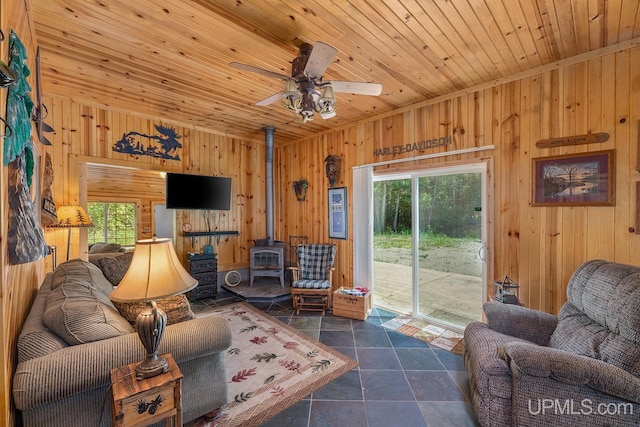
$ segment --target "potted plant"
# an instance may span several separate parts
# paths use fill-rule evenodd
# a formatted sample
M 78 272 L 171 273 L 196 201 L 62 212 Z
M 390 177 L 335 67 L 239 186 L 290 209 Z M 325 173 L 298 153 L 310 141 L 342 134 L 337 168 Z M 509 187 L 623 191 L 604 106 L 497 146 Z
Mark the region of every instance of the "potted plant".
M 298 201 L 305 201 L 306 199 L 306 193 L 308 186 L 308 182 L 306 178 L 301 177 L 298 181 L 294 181 L 293 183 L 293 187 L 296 197 Z

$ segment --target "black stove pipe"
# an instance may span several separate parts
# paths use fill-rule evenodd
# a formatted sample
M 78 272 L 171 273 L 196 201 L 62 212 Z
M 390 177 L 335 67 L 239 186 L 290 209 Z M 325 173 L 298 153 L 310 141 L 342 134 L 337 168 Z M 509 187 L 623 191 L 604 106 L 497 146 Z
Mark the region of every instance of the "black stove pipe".
M 266 194 L 266 228 L 268 243 L 269 247 L 274 244 L 274 217 L 273 170 L 273 148 L 274 144 L 273 135 L 275 131 L 275 127 L 271 126 L 266 126 L 261 129 L 265 132 L 265 151 L 266 167 L 265 172 Z

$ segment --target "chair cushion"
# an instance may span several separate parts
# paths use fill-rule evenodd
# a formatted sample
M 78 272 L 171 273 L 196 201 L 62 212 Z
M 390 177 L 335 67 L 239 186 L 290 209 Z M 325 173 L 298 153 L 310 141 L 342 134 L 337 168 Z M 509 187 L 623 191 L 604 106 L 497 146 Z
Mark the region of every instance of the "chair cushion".
M 550 346 L 559 349 L 605 361 L 635 375 L 640 377 L 640 300 L 640 268 L 632 266 L 596 260 L 587 262 L 578 268 L 569 282 L 567 293 L 568 301 L 562 308 L 558 316 L 558 325 L 551 337 Z
M 70 345 L 76 345 L 110 338 L 134 332 L 133 327 L 120 315 L 111 302 L 108 295 L 113 288 L 100 272 L 98 268 L 92 264 L 79 260 L 73 260 L 58 267 L 53 274 L 52 289 L 47 298 L 42 320 L 44 325 Z M 101 277 L 95 276 L 96 270 Z
M 292 283 L 292 288 L 307 289 L 330 289 L 332 284 L 327 280 L 308 280 L 302 279 Z
M 324 280 L 328 279 L 328 272 L 333 265 L 337 246 L 328 244 L 311 244 L 307 245 L 298 245 L 298 263 L 301 270 L 301 278 L 311 280 Z

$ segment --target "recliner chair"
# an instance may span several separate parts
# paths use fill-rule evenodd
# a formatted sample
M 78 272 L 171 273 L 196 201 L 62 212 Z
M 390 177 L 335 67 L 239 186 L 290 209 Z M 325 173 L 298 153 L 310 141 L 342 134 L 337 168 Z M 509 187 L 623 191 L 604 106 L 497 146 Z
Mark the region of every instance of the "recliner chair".
M 598 260 L 585 262 L 576 270 L 568 283 L 567 300 L 557 316 L 519 306 L 490 302 L 484 304 L 487 323 L 475 322 L 468 325 L 464 333 L 465 345 L 464 362 L 468 374 L 473 407 L 479 422 L 482 426 L 638 426 L 640 422 L 640 267 Z

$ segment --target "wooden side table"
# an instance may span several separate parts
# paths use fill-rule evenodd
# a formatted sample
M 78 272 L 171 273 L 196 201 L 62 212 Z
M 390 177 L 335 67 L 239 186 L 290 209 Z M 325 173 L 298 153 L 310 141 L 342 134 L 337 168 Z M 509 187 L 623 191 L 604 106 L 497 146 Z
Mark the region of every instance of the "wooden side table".
M 113 399 L 112 404 L 112 414 L 113 426 L 124 427 L 141 427 L 156 423 L 164 419 L 166 426 L 182 427 L 181 388 L 182 374 L 170 353 L 164 355 L 168 362 L 168 372 L 159 375 L 141 380 L 137 380 L 135 369 L 138 363 L 134 363 L 111 370 L 110 374 L 111 378 Z

